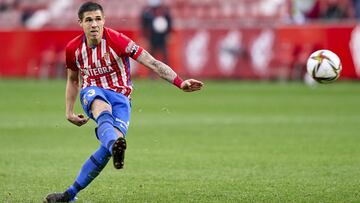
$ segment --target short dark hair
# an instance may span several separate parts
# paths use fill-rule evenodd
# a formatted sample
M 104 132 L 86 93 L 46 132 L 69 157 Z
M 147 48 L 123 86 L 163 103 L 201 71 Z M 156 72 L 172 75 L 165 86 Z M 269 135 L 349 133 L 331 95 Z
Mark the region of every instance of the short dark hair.
M 92 11 L 100 10 L 102 14 L 103 12 L 104 14 L 102 6 L 100 4 L 93 2 L 89 1 L 91 2 L 86 2 L 81 5 L 78 11 L 78 17 L 81 21 L 83 19 L 84 15 L 85 12 Z

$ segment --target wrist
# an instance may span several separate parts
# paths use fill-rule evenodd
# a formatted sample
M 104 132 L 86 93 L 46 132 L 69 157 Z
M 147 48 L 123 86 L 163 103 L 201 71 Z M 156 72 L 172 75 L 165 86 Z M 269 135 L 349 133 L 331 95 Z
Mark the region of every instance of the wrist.
M 176 86 L 181 89 L 181 85 L 183 81 L 184 80 L 177 75 L 174 79 L 172 83 Z

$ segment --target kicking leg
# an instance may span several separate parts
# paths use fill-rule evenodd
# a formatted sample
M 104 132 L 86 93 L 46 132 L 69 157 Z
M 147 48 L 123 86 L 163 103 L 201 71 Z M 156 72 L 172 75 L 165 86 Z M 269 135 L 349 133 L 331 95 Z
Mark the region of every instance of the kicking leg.
M 97 130 L 96 129 L 98 139 L 101 141 L 102 145 L 106 147 L 113 156 L 113 162 L 115 169 L 119 169 L 123 168 L 124 162 L 124 158 L 126 147 L 126 141 L 121 131 L 114 127 L 115 120 L 112 114 L 111 110 L 111 106 L 106 102 L 100 99 L 95 99 L 91 107 L 93 115 L 98 125 Z
M 106 148 L 101 145 L 98 150 L 94 152 L 92 156 L 85 162 L 78 176 L 73 184 L 63 193 L 53 193 L 48 195 L 44 201 L 48 203 L 53 202 L 69 202 L 75 199 L 76 194 L 88 186 L 100 173 L 106 165 L 110 159 L 111 155 Z

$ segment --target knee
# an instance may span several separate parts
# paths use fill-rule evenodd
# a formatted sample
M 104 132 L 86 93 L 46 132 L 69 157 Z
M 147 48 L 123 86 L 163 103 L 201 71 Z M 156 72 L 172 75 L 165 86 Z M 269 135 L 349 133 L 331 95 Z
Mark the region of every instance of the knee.
M 111 106 L 105 101 L 101 99 L 96 99 L 92 102 L 91 107 L 91 111 L 92 113 L 94 118 L 96 119 L 104 112 L 110 112 L 111 115 L 112 110 Z
M 114 118 L 110 111 L 106 111 L 106 110 L 102 112 L 97 116 L 96 121 L 98 125 L 99 126 L 104 125 L 102 124 L 108 123 L 113 126 L 115 118 L 114 120 Z

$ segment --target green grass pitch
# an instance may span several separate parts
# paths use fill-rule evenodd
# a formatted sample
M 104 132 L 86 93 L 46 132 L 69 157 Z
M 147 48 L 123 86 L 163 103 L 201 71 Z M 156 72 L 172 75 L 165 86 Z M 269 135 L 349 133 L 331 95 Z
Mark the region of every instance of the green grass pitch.
M 337 82 L 333 84 L 311 87 L 298 83 L 241 82 L 231 81 L 207 81 L 203 91 L 194 93 L 184 93 L 163 81 L 139 81 L 134 81 L 133 112 L 128 137 L 128 149 L 126 154 L 125 169 L 116 171 L 110 162 L 99 177 L 78 195 L 78 202 L 90 203 L 135 202 L 171 203 L 177 202 L 360 202 L 360 84 L 355 82 Z M 7 80 L 1 79 L 0 87 L 0 203 L 39 202 L 49 193 L 63 191 L 72 183 L 83 163 L 99 145 L 94 135 L 94 121 L 80 128 L 66 121 L 65 116 L 64 95 L 65 81 L 35 81 Z M 76 112 L 83 112 L 78 104 Z

